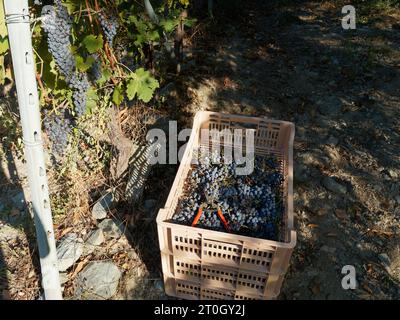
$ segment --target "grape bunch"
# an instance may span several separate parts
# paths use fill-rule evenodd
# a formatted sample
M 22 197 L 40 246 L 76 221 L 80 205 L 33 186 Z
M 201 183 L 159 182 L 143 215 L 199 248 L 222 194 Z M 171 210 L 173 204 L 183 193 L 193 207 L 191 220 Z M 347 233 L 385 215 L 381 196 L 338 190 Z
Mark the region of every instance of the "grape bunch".
M 94 61 L 90 70 L 91 72 L 92 80 L 96 81 L 100 79 L 102 76 L 102 71 L 101 62 L 100 58 L 98 54 L 94 54 L 90 56 L 94 59 Z
M 68 136 L 72 129 L 71 121 L 67 118 L 65 113 L 56 114 L 54 113 L 49 113 L 46 109 L 45 111 L 44 126 L 48 136 L 52 143 L 52 151 L 54 155 L 61 158 L 63 156 L 68 145 Z
M 116 36 L 118 27 L 119 27 L 118 18 L 114 17 L 107 18 L 103 13 L 99 13 L 99 18 L 100 24 L 105 35 L 108 43 L 110 47 L 112 47 L 114 38 Z
M 283 177 L 280 172 L 279 161 L 274 157 L 267 158 L 259 156 L 255 156 L 254 172 L 246 176 L 236 176 L 236 164 L 225 162 L 223 157 L 216 152 L 209 155 L 202 157 L 200 163 L 192 168 L 186 181 L 184 196 L 179 200 L 176 212 L 172 219 L 176 223 L 190 225 L 201 207 L 203 211 L 196 226 L 221 231 L 226 231 L 224 224 L 217 214 L 218 210 L 222 213 L 230 228 L 234 233 L 274 240 L 279 240 L 279 231 L 283 216 L 284 208 L 282 200 L 282 191 Z
M 47 5 L 42 8 L 43 28 L 47 34 L 48 49 L 54 58 L 55 62 L 61 73 L 67 80 L 71 78 L 75 69 L 75 61 L 70 49 L 70 42 L 69 37 L 71 32 L 72 20 L 67 11 L 61 4 L 59 1 L 55 1 L 56 6 Z
M 43 26 L 44 29 L 47 34 L 47 39 L 49 51 L 53 56 L 57 66 L 70 88 L 74 90 L 73 95 L 75 110 L 78 116 L 84 115 L 86 104 L 86 93 L 89 88 L 89 84 L 86 73 L 78 73 L 76 69 L 76 65 L 74 57 L 70 49 L 71 44 L 69 39 L 71 31 L 72 20 L 66 9 L 62 4 L 60 0 L 55 0 L 55 6 L 46 5 L 42 8 Z
M 73 99 L 75 108 L 75 111 L 78 117 L 82 116 L 85 113 L 86 109 L 86 98 L 87 90 L 89 89 L 90 85 L 88 80 L 86 74 L 77 73 L 71 78 L 69 83 L 70 87 L 74 89 L 73 95 Z

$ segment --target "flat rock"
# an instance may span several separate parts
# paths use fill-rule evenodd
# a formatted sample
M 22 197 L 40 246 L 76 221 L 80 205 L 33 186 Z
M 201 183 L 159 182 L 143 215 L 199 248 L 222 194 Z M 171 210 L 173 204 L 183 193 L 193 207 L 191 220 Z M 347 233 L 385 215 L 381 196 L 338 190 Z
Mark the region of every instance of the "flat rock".
M 102 230 L 98 229 L 91 232 L 84 245 L 83 256 L 86 256 L 94 252 L 105 240 L 104 234 Z
M 106 240 L 111 239 L 117 239 L 121 237 L 123 234 L 122 225 L 121 223 L 121 227 L 116 224 L 112 219 L 104 219 L 98 226 L 102 231 Z
M 330 191 L 339 194 L 344 194 L 348 191 L 347 190 L 346 186 L 344 186 L 337 182 L 333 178 L 329 177 L 324 177 L 322 181 L 323 186 Z
M 103 232 L 101 229 L 96 229 L 90 233 L 87 240 L 86 239 L 86 244 L 97 246 L 101 245 L 104 242 L 105 238 Z
M 83 240 L 76 235 L 78 234 L 73 233 L 69 233 L 62 238 L 57 248 L 57 254 L 59 267 L 59 271 L 65 271 L 69 268 L 79 259 L 83 252 Z
M 100 220 L 106 218 L 108 211 L 113 208 L 114 202 L 114 198 L 112 194 L 111 193 L 107 193 L 107 194 L 103 196 L 97 201 L 93 207 L 92 212 L 92 217 L 97 220 Z
M 119 282 L 121 276 L 121 272 L 115 264 L 109 261 L 96 261 L 88 264 L 77 276 L 75 283 L 75 293 L 78 299 L 99 300 L 108 299 L 116 294 Z
M 390 267 L 391 263 L 391 261 L 389 257 L 386 253 L 382 253 L 378 255 L 378 258 L 381 262 L 383 264 L 387 267 Z

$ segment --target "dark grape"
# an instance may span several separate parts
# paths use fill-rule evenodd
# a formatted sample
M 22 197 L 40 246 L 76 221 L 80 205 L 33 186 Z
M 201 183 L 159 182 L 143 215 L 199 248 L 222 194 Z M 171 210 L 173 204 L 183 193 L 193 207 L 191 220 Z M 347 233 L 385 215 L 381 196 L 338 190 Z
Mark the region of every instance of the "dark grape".
M 224 216 L 229 222 L 231 229 L 236 233 L 275 240 L 279 240 L 278 227 L 282 220 L 284 209 L 282 201 L 277 203 L 277 199 L 281 199 L 281 187 L 283 183 L 283 177 L 279 170 L 279 161 L 273 157 L 267 158 L 257 156 L 255 160 L 255 169 L 252 175 L 244 176 L 236 176 L 236 163 L 224 163 L 223 158 L 217 152 L 210 155 L 204 155 L 200 157 L 200 162 L 189 174 L 186 183 L 186 192 L 179 202 L 176 213 L 173 218 L 175 222 L 190 225 L 201 206 L 203 211 L 198 223 L 199 227 L 208 228 L 221 231 L 225 230 L 223 225 L 217 214 L 217 209 L 221 210 Z
M 99 20 L 103 31 L 106 37 L 108 43 L 110 47 L 112 47 L 114 38 L 116 36 L 118 27 L 119 27 L 118 19 L 115 17 L 106 17 L 103 13 L 99 13 Z
M 65 113 L 56 114 L 54 113 L 49 114 L 46 110 L 45 112 L 45 117 L 43 123 L 48 136 L 52 144 L 52 151 L 55 156 L 60 157 L 64 155 L 68 145 L 68 136 L 72 129 L 71 121 L 66 117 Z
M 72 20 L 66 9 L 62 4 L 60 0 L 55 0 L 55 6 L 44 6 L 42 9 L 43 27 L 47 34 L 47 39 L 49 50 L 53 57 L 60 71 L 70 88 L 74 90 L 73 95 L 73 99 L 76 113 L 79 117 L 84 114 L 86 106 L 86 93 L 90 86 L 87 77 L 86 73 L 78 73 L 76 69 L 76 65 L 74 57 L 70 49 L 71 45 L 70 39 Z

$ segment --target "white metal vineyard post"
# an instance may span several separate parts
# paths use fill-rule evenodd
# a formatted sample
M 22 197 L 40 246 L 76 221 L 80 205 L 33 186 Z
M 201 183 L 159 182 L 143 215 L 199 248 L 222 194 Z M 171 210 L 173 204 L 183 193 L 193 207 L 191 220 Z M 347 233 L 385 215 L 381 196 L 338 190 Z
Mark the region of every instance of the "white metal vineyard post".
M 41 134 L 41 128 L 38 93 L 35 75 L 35 69 L 30 28 L 28 0 L 4 0 L 6 21 L 11 52 L 22 127 L 26 161 L 28 170 L 28 179 L 34 215 L 37 239 L 40 258 L 42 282 L 45 299 L 57 300 L 62 298 L 60 283 L 53 225 L 45 166 Z

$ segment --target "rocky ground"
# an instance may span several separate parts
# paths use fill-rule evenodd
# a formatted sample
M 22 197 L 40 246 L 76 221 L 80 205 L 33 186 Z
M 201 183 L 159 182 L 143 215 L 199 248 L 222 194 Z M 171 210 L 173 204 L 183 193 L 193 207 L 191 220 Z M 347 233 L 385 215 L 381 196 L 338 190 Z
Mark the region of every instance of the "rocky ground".
M 180 77 L 165 89 L 170 119 L 179 119 L 182 125 L 191 123 L 193 114 L 200 109 L 270 117 L 294 122 L 296 126 L 294 153 L 294 207 L 298 241 L 279 299 L 400 299 L 400 154 L 398 150 L 400 146 L 400 36 L 398 32 L 399 10 L 382 11 L 361 18 L 356 30 L 346 32 L 340 25 L 342 2 L 298 1 L 249 1 L 238 10 L 231 12 L 230 16 L 199 27 L 190 41 Z M 151 171 L 143 198 L 133 213 L 105 198 L 101 205 L 92 205 L 77 227 L 56 224 L 60 258 L 63 262 L 64 295 L 69 298 L 112 298 L 117 299 L 164 298 L 155 222 L 156 211 L 163 205 L 176 172 L 176 166 L 158 166 Z M 17 157 L 3 157 L 0 202 L 0 240 L 3 258 L 7 267 L 0 268 L 1 287 L 4 297 L 24 299 L 38 297 L 38 263 L 35 253 L 31 224 L 25 223 L 29 216 L 20 187 L 24 185 L 25 175 Z M 343 290 L 341 267 L 352 264 L 356 268 L 357 286 L 356 290 Z

